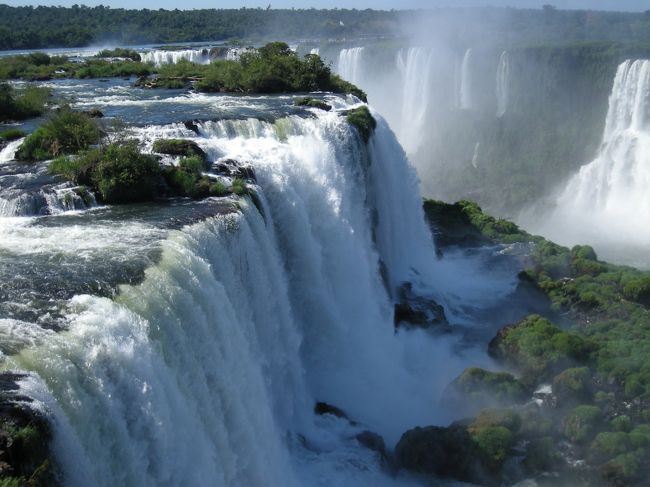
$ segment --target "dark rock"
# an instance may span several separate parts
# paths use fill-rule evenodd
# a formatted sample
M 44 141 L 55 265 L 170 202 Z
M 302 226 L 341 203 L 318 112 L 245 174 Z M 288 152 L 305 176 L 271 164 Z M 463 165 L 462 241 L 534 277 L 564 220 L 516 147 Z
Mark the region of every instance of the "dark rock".
M 94 108 L 83 112 L 91 118 L 103 118 L 104 116 L 103 112 L 96 108 Z
M 426 329 L 435 327 L 442 331 L 450 331 L 449 324 L 445 315 L 444 308 L 429 297 L 419 296 L 414 294 L 411 283 L 407 282 L 400 287 L 398 294 L 398 301 L 395 305 L 394 314 L 394 323 L 396 327 L 408 325 L 424 328 Z
M 332 106 L 324 102 L 324 101 L 308 97 L 304 98 L 300 98 L 294 101 L 294 106 L 301 106 L 320 109 L 326 111 L 332 111 Z
M 185 127 L 189 130 L 190 130 L 196 134 L 199 135 L 199 128 L 197 122 L 192 120 L 188 120 L 188 121 L 183 122 Z
M 344 419 L 349 420 L 349 419 L 346 413 L 340 409 L 324 402 L 317 402 L 314 408 L 314 412 L 318 415 L 323 415 L 327 414 L 335 416 Z
M 0 475 L 5 482 L 16 481 L 5 485 L 27 485 L 37 487 L 52 487 L 60 485 L 59 476 L 51 457 L 50 447 L 51 433 L 47 418 L 40 412 L 30 406 L 31 399 L 19 394 L 19 387 L 17 382 L 26 376 L 9 372 L 0 374 Z M 24 479 L 29 479 L 29 483 L 24 483 Z
M 403 434 L 395 449 L 396 461 L 400 467 L 419 473 L 451 478 L 467 482 L 483 480 L 482 470 L 477 459 L 477 451 L 471 436 L 464 426 L 458 425 L 447 427 L 432 426 L 423 428 L 417 427 Z
M 226 159 L 213 163 L 213 170 L 218 173 L 226 176 L 248 180 L 256 181 L 256 176 L 252 165 L 243 163 L 232 159 Z
M 207 161 L 207 154 L 199 147 L 197 143 L 191 140 L 181 139 L 159 139 L 154 142 L 153 147 L 153 151 L 163 154 L 186 157 L 199 156 L 203 161 Z
M 359 443 L 370 450 L 375 451 L 379 453 L 383 456 L 387 456 L 387 450 L 384 439 L 379 435 L 373 432 L 366 430 L 356 435 L 355 437 Z

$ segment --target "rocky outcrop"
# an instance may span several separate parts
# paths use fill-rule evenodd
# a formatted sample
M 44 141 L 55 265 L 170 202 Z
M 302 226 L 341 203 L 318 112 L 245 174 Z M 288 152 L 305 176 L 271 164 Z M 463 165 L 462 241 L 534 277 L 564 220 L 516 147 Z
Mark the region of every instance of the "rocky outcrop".
M 430 297 L 420 296 L 414 293 L 413 288 L 411 283 L 407 282 L 400 287 L 397 294 L 398 299 L 394 309 L 394 321 L 395 327 L 408 326 L 430 329 L 434 329 L 438 331 L 445 332 L 450 331 L 450 326 L 445 314 L 444 308 Z
M 196 142 L 184 139 L 157 139 L 153 145 L 153 151 L 161 154 L 165 154 L 175 156 L 187 157 L 196 156 L 200 157 L 203 161 L 207 161 L 208 157 L 204 150 L 200 148 Z

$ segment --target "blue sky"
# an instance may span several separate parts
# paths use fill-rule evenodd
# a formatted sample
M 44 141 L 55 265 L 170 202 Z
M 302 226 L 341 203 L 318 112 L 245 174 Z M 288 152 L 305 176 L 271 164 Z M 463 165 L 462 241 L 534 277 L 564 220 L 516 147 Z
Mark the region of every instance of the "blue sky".
M 148 8 L 152 9 L 165 8 L 169 9 L 214 8 L 265 7 L 270 3 L 273 8 L 330 8 L 334 7 L 345 8 L 372 8 L 376 9 L 407 8 L 426 8 L 450 6 L 508 6 L 526 8 L 538 8 L 545 3 L 553 4 L 559 8 L 638 11 L 650 10 L 650 0 L 492 0 L 263 0 L 186 0 L 182 3 L 175 0 L 58 0 L 51 1 L 44 0 L 0 0 L 1 3 L 6 3 L 10 5 L 59 5 L 68 6 L 77 3 L 91 6 L 101 4 L 126 8 Z

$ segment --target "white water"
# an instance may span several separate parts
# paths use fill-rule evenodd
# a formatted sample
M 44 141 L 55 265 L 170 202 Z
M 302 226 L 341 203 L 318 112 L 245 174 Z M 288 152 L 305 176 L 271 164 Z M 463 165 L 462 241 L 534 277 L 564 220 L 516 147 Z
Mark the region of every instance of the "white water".
M 233 61 L 238 61 L 242 54 L 255 52 L 255 48 L 245 47 L 240 47 L 238 48 L 231 48 L 227 50 L 226 56 L 226 60 Z
M 20 138 L 15 140 L 8 143 L 0 152 L 0 165 L 4 164 L 13 160 L 14 160 L 16 152 L 22 143 L 25 138 Z
M 510 63 L 509 54 L 507 51 L 503 51 L 500 57 L 497 69 L 496 76 L 497 117 L 502 117 L 506 112 L 508 108 L 509 98 L 510 68 Z
M 464 110 L 473 110 L 474 104 L 472 68 L 473 50 L 470 48 L 465 52 L 461 66 L 460 81 L 460 108 Z
M 361 85 L 362 65 L 363 54 L 365 47 L 353 47 L 355 48 L 342 49 L 340 53 L 337 68 L 337 73 L 344 79 L 354 84 Z
M 628 61 L 621 64 L 618 68 L 609 102 L 609 107 L 601 150 L 595 160 L 584 166 L 569 181 L 556 200 L 557 209 L 540 224 L 531 223 L 531 227 L 564 244 L 591 243 L 601 247 L 609 256 L 611 245 L 620 249 L 611 256 L 618 261 L 622 260 L 620 246 L 636 247 L 646 255 L 650 247 L 650 227 L 647 223 L 650 212 L 650 104 L 650 60 Z M 647 256 L 643 265 L 648 266 Z
M 433 55 L 432 50 L 420 47 L 411 47 L 398 51 L 397 57 L 397 66 L 401 76 L 402 101 L 401 118 L 398 128 L 398 137 L 407 154 L 415 153 L 419 148 L 423 140 L 422 133 L 426 128 L 426 119 L 430 109 L 429 104 L 429 95 L 431 79 L 431 66 Z
M 444 414 L 436 409 L 437 393 L 463 366 L 452 362 L 449 340 L 435 339 L 423 332 L 394 334 L 390 293 L 407 279 L 420 291 L 433 293 L 435 256 L 430 234 L 424 223 L 416 177 L 394 137 L 381 117 L 367 151 L 347 122 L 336 113 L 321 113 L 316 119 L 284 118 L 272 124 L 254 119 L 203 123 L 197 140 L 213 159 L 228 158 L 251 162 L 256 170 L 263 216 L 249 203 L 241 201 L 242 213 L 216 217 L 172 232 L 164 242 L 161 262 L 148 270 L 143 284 L 123 287 L 117 300 L 78 295 L 68 303 L 69 331 L 30 339 L 35 345 L 14 358 L 16 366 L 36 373 L 24 387 L 40 398 L 54 418 L 56 450 L 69 486 L 172 486 L 411 485 L 411 480 L 384 476 L 374 456 L 350 438 L 361 429 L 377 430 L 392 445 L 406 428 L 439 421 Z M 316 399 L 337 405 L 361 424 L 356 428 L 333 418 L 314 418 L 311 410 Z M 66 226 L 47 230 L 59 233 L 56 242 L 69 241 Z M 386 267 L 388 290 L 380 274 L 380 261 Z
M 189 49 L 185 50 L 174 50 L 170 51 L 166 50 L 152 50 L 147 52 L 141 53 L 142 62 L 150 62 L 157 66 L 164 64 L 174 64 L 182 60 L 186 60 L 198 64 L 209 64 L 210 60 L 210 57 L 207 49 Z

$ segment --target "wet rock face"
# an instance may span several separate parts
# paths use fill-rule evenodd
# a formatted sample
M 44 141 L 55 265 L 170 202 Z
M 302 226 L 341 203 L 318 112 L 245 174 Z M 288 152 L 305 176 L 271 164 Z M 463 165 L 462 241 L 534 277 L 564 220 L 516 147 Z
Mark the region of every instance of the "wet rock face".
M 50 447 L 51 433 L 47 418 L 30 406 L 32 400 L 20 394 L 17 382 L 25 375 L 10 373 L 1 373 L 0 378 L 0 485 L 28 485 L 32 487 L 54 487 L 60 485 L 60 480 L 51 457 Z
M 240 179 L 256 181 L 256 176 L 252 165 L 231 159 L 224 159 L 213 163 L 213 170 L 219 174 L 220 174 L 234 178 L 240 178 Z
M 450 331 L 450 327 L 443 307 L 429 297 L 419 296 L 414 293 L 412 288 L 412 284 L 407 282 L 402 285 L 398 292 L 398 301 L 395 305 L 394 318 L 395 327 L 406 326 L 413 326 L 427 329 L 432 328 L 445 332 Z

